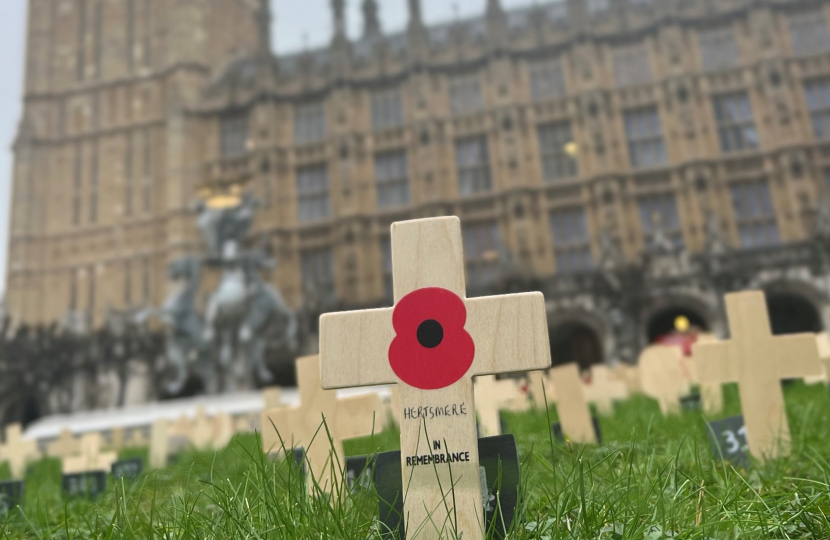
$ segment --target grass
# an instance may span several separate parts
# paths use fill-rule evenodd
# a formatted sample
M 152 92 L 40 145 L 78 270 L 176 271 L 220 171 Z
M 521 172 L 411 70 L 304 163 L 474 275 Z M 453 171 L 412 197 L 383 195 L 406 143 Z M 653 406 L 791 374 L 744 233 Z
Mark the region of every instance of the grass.
M 591 539 L 733 539 L 830 538 L 830 399 L 824 386 L 795 383 L 785 388 L 793 441 L 793 455 L 738 471 L 713 457 L 701 413 L 688 412 L 664 419 L 653 401 L 639 396 L 617 406 L 614 416 L 600 417 L 604 443 L 594 447 L 579 447 L 551 440 L 548 427 L 555 418 L 555 410 L 505 414 L 506 422 L 516 436 L 523 465 L 523 502 L 510 534 L 511 540 Z M 95 501 L 65 498 L 60 490 L 59 462 L 48 458 L 29 467 L 24 503 L 0 519 L 1 538 L 74 539 L 278 539 L 363 540 L 379 538 L 376 501 L 371 491 L 328 498 L 316 491 L 309 497 L 297 468 L 285 460 L 273 460 L 262 454 L 255 435 L 238 435 L 229 447 L 216 453 L 185 452 L 166 469 L 146 473 L 132 482 L 111 480 L 107 492 Z M 396 429 L 346 443 L 346 454 L 351 455 L 398 448 Z M 725 416 L 740 413 L 736 387 L 727 387 Z M 146 454 L 146 450 L 131 450 L 129 456 Z

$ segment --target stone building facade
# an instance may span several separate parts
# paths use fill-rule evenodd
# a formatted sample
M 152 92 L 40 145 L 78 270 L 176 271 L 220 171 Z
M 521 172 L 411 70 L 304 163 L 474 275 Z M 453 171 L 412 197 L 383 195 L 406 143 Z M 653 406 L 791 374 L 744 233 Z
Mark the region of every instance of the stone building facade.
M 334 31 L 329 46 L 282 57 L 271 53 L 268 0 L 30 0 L 24 115 L 16 142 L 7 293 L 8 312 L 22 320 L 45 324 L 79 312 L 95 327 L 108 311 L 160 304 L 167 291 L 166 264 L 177 256 L 203 251 L 190 208 L 197 197 L 242 189 L 254 192 L 262 203 L 252 241 L 267 247 L 280 263 L 270 277 L 292 306 L 312 312 L 390 304 L 391 292 L 389 224 L 397 220 L 452 214 L 462 219 L 470 296 L 538 288 L 547 294 L 554 358 L 584 363 L 634 359 L 641 346 L 670 331 L 680 314 L 700 328 L 723 334 L 722 292 L 750 286 L 767 290 L 775 331 L 820 330 L 829 322 L 830 266 L 826 260 L 830 223 L 830 2 L 818 0 L 567 0 L 510 11 L 491 0 L 480 17 L 427 27 L 421 16 L 421 0 L 408 0 L 409 26 L 394 35 L 382 31 L 377 0 L 363 0 L 363 35 L 354 41 L 345 35 L 345 0 L 332 0 Z

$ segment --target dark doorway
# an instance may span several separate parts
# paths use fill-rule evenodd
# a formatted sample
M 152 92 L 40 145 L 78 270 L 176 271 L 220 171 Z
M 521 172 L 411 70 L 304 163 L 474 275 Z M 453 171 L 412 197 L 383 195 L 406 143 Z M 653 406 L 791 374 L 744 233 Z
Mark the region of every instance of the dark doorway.
M 576 362 L 582 370 L 588 370 L 592 365 L 604 363 L 601 343 L 599 338 L 591 328 L 583 324 L 575 322 L 568 322 L 556 326 L 550 330 L 549 334 L 553 366 Z
M 696 311 L 688 308 L 675 306 L 664 309 L 652 316 L 648 323 L 647 332 L 649 343 L 655 343 L 659 338 L 671 335 L 677 333 L 684 333 L 688 331 L 708 331 L 708 325 L 705 319 Z
M 819 313 L 811 302 L 798 295 L 786 293 L 772 293 L 766 295 L 767 304 L 772 332 L 776 335 L 807 332 L 812 333 L 821 332 L 823 327 Z
M 40 408 L 36 399 L 32 397 L 27 397 L 10 405 L 5 414 L 4 424 L 15 423 L 19 423 L 25 426 L 41 417 Z

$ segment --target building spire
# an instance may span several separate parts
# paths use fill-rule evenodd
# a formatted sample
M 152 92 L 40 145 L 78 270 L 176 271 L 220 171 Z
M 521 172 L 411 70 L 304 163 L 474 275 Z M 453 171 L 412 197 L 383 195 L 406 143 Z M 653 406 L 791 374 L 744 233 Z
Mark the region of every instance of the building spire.
M 256 15 L 256 19 L 258 35 L 258 53 L 261 55 L 270 55 L 271 51 L 271 30 L 272 16 L 270 6 L 270 0 L 259 0 L 259 4 Z
M 331 5 L 333 14 L 334 28 L 334 41 L 345 40 L 346 34 L 345 9 L 345 0 L 331 0 Z
M 410 15 L 409 26 L 411 28 L 419 28 L 423 27 L 423 23 L 421 11 L 421 0 L 408 0 L 409 8 L 409 17 Z
M 376 0 L 364 0 L 362 7 L 364 18 L 364 37 L 368 37 L 379 36 L 381 33 L 381 28 L 378 13 L 378 6 Z
M 485 14 L 488 34 L 491 44 L 494 48 L 500 48 L 504 46 L 508 38 L 507 29 L 507 20 L 506 15 L 502 7 L 500 0 L 487 0 L 486 16 Z

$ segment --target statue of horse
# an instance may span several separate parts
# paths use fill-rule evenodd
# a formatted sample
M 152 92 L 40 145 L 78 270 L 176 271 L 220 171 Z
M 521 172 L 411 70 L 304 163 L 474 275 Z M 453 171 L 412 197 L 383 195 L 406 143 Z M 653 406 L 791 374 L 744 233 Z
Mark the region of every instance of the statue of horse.
M 168 267 L 168 276 L 173 280 L 182 281 L 180 288 L 167 298 L 160 311 L 160 315 L 166 328 L 166 356 L 170 365 L 175 369 L 176 375 L 167 385 L 168 394 L 177 394 L 182 390 L 189 374 L 189 366 L 192 355 L 196 354 L 197 370 L 203 371 L 207 368 L 205 354 L 205 343 L 202 338 L 202 322 L 194 309 L 194 305 L 201 281 L 201 263 L 196 257 L 184 257 L 171 262 Z
M 267 384 L 273 381 L 273 376 L 265 363 L 265 351 L 267 345 L 293 352 L 297 350 L 298 323 L 296 315 L 289 307 L 277 289 L 263 280 L 260 273 L 263 268 L 270 269 L 274 264 L 263 255 L 256 255 L 251 257 L 245 266 L 245 270 L 248 286 L 248 314 L 239 332 L 239 338 L 245 350 L 246 364 L 245 380 L 249 387 L 253 387 L 254 375 L 262 382 Z

